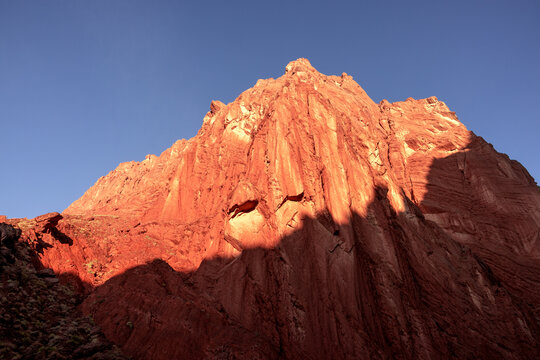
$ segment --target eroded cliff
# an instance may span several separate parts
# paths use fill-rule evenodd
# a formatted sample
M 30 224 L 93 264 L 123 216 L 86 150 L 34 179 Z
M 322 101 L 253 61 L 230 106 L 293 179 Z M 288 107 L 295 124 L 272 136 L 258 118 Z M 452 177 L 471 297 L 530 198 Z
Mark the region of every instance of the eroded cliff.
M 326 76 L 316 71 L 305 58 L 289 63 L 282 78 L 260 80 L 228 105 L 214 100 L 196 137 L 178 142 L 159 156 L 149 155 L 145 161 L 123 164 L 99 181 L 67 209 L 55 229 L 71 240 L 63 242 L 51 235 L 51 246 L 42 250 L 40 262 L 60 273 L 75 276 L 90 295 L 83 305 L 84 313 L 92 314 L 107 336 L 134 357 L 164 359 L 177 357 L 208 358 L 409 358 L 533 358 L 539 356 L 540 282 L 540 191 L 526 170 L 466 129 L 444 103 L 434 98 L 375 104 L 349 75 Z

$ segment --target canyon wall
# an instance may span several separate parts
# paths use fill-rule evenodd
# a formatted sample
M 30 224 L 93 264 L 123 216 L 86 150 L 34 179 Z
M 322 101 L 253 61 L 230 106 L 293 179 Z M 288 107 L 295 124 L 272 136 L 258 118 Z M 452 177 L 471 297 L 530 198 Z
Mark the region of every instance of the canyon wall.
M 281 78 L 261 80 L 228 105 L 214 100 L 198 134 L 190 140 L 180 140 L 159 156 L 150 155 L 142 162 L 125 163 L 104 177 L 62 213 L 54 232 L 41 230 L 49 246 L 40 249 L 40 261 L 90 295 L 81 307 L 101 326 L 106 336 L 134 358 L 287 358 L 291 359 L 400 358 L 534 358 L 539 356 L 540 318 L 540 190 L 526 170 L 467 129 L 438 98 L 375 103 L 349 75 L 326 76 L 316 71 L 306 59 L 292 61 Z

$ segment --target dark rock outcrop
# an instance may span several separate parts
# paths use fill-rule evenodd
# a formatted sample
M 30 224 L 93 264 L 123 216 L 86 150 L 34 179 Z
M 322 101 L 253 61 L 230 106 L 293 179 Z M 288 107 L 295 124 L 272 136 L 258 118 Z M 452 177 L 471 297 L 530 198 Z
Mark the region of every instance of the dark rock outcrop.
M 17 241 L 22 231 L 6 223 L 0 223 L 1 240 L 0 245 L 0 359 L 125 359 L 122 353 L 104 337 L 99 327 L 94 323 L 92 318 L 84 315 L 77 308 L 82 298 L 73 292 L 69 286 L 61 285 L 52 269 L 37 269 L 34 265 L 37 256 L 27 243 Z

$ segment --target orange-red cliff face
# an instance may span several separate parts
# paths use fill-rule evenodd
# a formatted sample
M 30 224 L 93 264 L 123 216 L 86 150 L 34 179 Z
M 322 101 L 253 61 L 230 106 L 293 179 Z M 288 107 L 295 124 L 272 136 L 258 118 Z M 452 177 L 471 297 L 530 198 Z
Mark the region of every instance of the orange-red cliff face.
M 158 157 L 152 155 L 142 162 L 125 163 L 103 178 L 65 211 L 56 229 L 72 241 L 57 241 L 42 251 L 41 262 L 61 273 L 75 275 L 93 290 L 82 309 L 92 314 L 107 336 L 136 358 L 214 357 L 263 358 L 458 358 L 479 357 L 532 358 L 539 355 L 540 317 L 540 191 L 525 169 L 467 130 L 443 102 L 434 98 L 375 104 L 350 76 L 326 76 L 316 71 L 306 59 L 290 62 L 283 77 L 259 81 L 229 105 L 214 100 L 197 136 L 187 141 L 180 140 Z

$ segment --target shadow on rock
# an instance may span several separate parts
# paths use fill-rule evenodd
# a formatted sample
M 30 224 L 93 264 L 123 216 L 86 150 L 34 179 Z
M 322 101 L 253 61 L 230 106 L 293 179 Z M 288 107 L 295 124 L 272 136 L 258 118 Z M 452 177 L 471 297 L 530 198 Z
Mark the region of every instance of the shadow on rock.
M 419 205 L 426 218 L 434 222 L 456 241 L 471 249 L 475 257 L 484 270 L 487 282 L 501 285 L 512 297 L 514 302 L 518 304 L 527 328 L 535 335 L 540 331 L 540 273 L 540 189 L 524 167 L 516 161 L 510 160 L 507 155 L 496 152 L 491 145 L 479 137 L 473 135 L 468 147 L 462 151 L 441 159 L 434 159 L 426 180 L 427 192 Z
M 40 259 L 33 249 L 25 242 L 18 242 L 21 231 L 6 223 L 0 223 L 0 359 L 125 359 L 120 351 L 106 339 L 91 318 L 84 315 L 76 308 L 82 299 L 69 287 L 61 284 L 52 269 L 44 269 L 39 264 L 37 268 L 33 264 Z
M 354 213 L 347 224 L 338 225 L 352 229 L 353 239 L 343 238 L 327 215 L 303 219 L 301 227 L 285 236 L 274 249 L 244 249 L 238 257 L 205 260 L 195 272 L 178 273 L 160 259 L 132 268 L 97 287 L 82 305 L 83 312 L 92 315 L 107 336 L 128 354 L 139 359 L 202 358 L 276 359 L 417 358 L 533 358 L 539 354 L 538 328 L 530 324 L 530 315 L 502 283 L 492 282 L 493 273 L 468 247 L 455 241 L 437 224 L 418 215 L 418 209 L 408 200 L 405 213 L 396 213 L 387 198 L 387 190 L 379 187 L 365 217 Z

